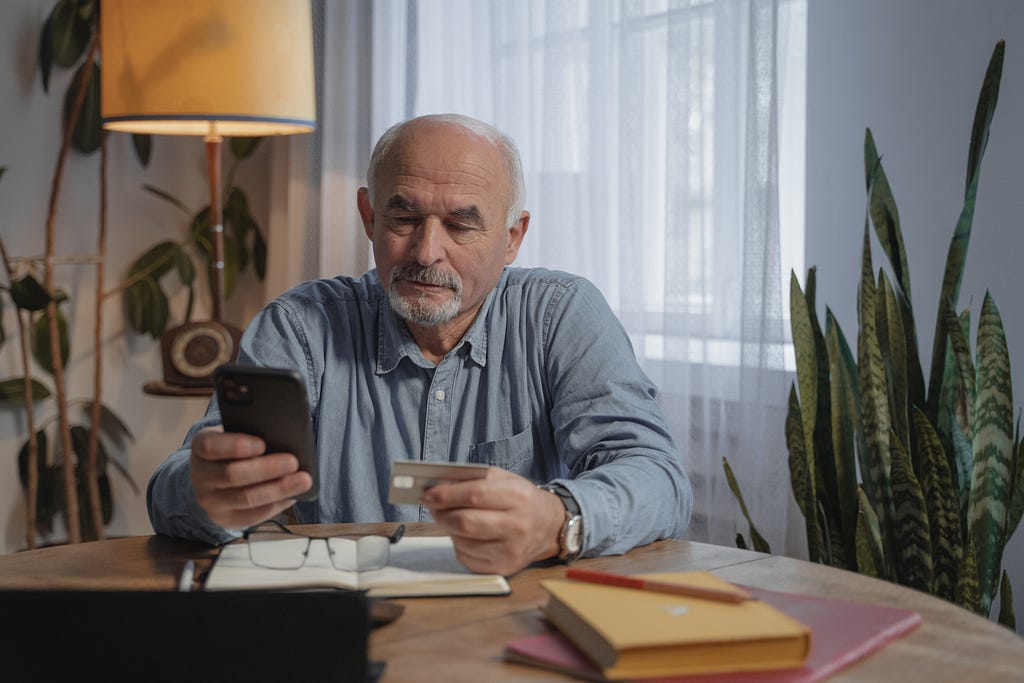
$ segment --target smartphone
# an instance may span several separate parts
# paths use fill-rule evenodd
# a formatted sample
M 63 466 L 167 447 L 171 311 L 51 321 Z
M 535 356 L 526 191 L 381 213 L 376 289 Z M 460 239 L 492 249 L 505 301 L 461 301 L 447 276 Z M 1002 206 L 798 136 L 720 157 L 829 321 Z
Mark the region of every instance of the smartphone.
M 315 439 L 306 387 L 300 374 L 293 369 L 259 367 L 225 364 L 216 369 L 214 379 L 217 398 L 222 418 L 223 429 L 227 432 L 240 432 L 258 436 L 266 443 L 268 453 L 287 452 L 294 454 L 298 459 L 300 467 L 312 476 L 313 484 L 309 491 L 296 497 L 301 501 L 311 501 L 317 499 L 318 479 Z

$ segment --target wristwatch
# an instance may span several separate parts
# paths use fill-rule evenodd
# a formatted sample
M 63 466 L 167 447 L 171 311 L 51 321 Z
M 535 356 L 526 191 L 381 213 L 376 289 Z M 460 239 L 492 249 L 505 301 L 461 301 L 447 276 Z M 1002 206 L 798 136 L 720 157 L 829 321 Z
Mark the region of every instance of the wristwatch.
M 565 508 L 565 518 L 559 540 L 560 550 L 558 559 L 564 562 L 571 562 L 579 557 L 583 548 L 583 520 L 578 503 L 567 489 L 557 484 L 545 484 L 538 487 L 557 495 Z

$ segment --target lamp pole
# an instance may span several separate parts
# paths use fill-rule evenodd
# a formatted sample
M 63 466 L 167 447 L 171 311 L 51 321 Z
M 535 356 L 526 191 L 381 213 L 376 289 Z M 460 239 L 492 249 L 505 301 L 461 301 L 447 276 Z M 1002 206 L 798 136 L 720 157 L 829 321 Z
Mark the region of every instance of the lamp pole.
M 216 131 L 216 123 L 211 121 L 210 130 L 205 139 L 207 153 L 210 195 L 210 229 L 212 237 L 212 250 L 213 320 L 221 323 L 224 303 L 224 273 L 225 263 L 223 229 L 223 216 L 221 184 L 221 153 L 222 137 Z

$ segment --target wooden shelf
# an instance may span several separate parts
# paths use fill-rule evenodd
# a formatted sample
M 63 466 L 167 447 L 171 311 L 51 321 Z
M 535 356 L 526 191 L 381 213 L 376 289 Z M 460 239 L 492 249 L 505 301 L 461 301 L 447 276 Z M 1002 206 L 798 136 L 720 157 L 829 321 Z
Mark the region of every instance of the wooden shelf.
M 144 393 L 155 396 L 174 397 L 208 397 L 212 395 L 214 388 L 211 386 L 200 386 L 190 387 L 170 385 L 161 380 L 154 380 L 145 383 L 143 386 Z

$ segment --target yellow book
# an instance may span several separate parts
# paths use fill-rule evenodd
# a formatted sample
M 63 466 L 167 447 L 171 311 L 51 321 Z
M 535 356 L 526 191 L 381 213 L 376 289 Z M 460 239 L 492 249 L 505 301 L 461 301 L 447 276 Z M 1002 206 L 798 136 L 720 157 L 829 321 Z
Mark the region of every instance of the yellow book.
M 804 625 L 764 602 L 753 600 L 731 603 L 645 590 L 558 579 L 541 582 L 551 596 L 544 610 L 547 618 L 597 665 L 607 679 L 639 678 L 736 671 L 767 670 L 803 666 L 810 649 L 810 630 Z M 729 591 L 732 585 L 706 572 L 642 574 L 647 579 Z

